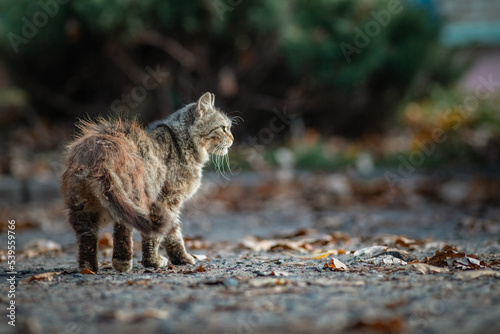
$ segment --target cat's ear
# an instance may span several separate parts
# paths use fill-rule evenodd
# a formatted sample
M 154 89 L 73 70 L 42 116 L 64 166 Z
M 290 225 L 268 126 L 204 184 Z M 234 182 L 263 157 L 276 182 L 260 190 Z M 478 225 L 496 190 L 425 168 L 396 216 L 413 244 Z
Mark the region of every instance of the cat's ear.
M 213 107 L 213 103 L 214 99 L 213 94 L 207 92 L 203 94 L 200 98 L 197 103 L 197 107 L 195 115 L 200 118 L 207 112 L 209 108 Z

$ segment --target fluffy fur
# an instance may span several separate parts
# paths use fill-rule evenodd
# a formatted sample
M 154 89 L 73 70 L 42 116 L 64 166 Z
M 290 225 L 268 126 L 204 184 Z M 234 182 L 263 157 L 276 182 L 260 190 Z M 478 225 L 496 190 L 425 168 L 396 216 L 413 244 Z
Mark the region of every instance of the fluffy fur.
M 153 123 L 145 130 L 136 121 L 125 122 L 118 118 L 110 121 L 99 119 L 95 122 L 83 121 L 79 124 L 81 135 L 68 146 L 66 169 L 61 179 L 62 192 L 69 211 L 69 222 L 75 231 L 79 247 L 78 263 L 80 268 L 86 268 L 94 271 L 98 270 L 97 255 L 97 246 L 99 227 L 106 222 L 114 222 L 113 267 L 120 271 L 129 271 L 132 266 L 132 228 L 139 230 L 142 236 L 143 266 L 156 267 L 167 265 L 167 260 L 158 254 L 158 248 L 162 241 L 172 264 L 194 263 L 194 258 L 186 252 L 180 227 L 180 211 L 183 203 L 195 193 L 200 185 L 203 165 L 208 161 L 210 153 L 224 157 L 233 142 L 231 131 L 231 119 L 214 106 L 214 94 L 206 93 L 195 103 L 189 104 L 166 119 Z

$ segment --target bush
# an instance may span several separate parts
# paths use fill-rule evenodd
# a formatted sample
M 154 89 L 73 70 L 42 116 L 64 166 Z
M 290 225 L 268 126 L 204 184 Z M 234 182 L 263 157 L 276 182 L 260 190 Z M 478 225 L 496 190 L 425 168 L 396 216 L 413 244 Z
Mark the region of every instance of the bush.
M 271 0 L 235 1 L 217 0 L 180 2 L 173 0 L 75 0 L 59 5 L 57 12 L 25 43 L 18 44 L 18 53 L 12 48 L 13 34 L 21 36 L 25 17 L 31 23 L 36 10 L 50 14 L 42 7 L 33 7 L 31 0 L 5 0 L 0 5 L 0 53 L 17 84 L 26 90 L 39 113 L 54 117 L 105 114 L 112 104 L 141 83 L 148 67 L 161 66 L 170 74 L 158 88 L 147 92 L 143 100 L 120 104 L 127 113 L 140 113 L 144 121 L 160 117 L 172 111 L 182 103 L 191 101 L 204 91 L 213 91 L 218 97 L 218 103 L 226 109 L 243 111 L 249 133 L 267 124 L 273 108 L 281 108 L 285 105 L 293 112 L 301 114 L 307 126 L 319 129 L 324 134 L 336 133 L 353 136 L 382 130 L 391 118 L 402 99 L 408 96 L 425 96 L 428 81 L 448 86 L 458 73 L 451 64 L 449 53 L 437 44 L 439 28 L 423 10 L 407 1 L 401 1 L 402 11 L 390 15 L 390 21 L 376 33 L 372 33 L 365 47 L 355 43 L 358 34 L 378 22 L 375 16 L 387 10 L 396 1 L 306 0 L 277 1 Z M 356 52 L 346 52 L 346 44 L 356 48 Z M 41 4 L 54 4 L 57 0 L 41 0 Z

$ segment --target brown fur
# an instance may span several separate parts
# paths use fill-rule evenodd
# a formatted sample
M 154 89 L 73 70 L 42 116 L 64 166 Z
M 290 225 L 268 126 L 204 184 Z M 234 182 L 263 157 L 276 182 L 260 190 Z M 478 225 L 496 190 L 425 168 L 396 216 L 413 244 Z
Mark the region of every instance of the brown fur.
M 96 251 L 99 227 L 108 220 L 114 222 L 114 236 L 113 267 L 121 271 L 129 271 L 132 266 L 132 228 L 140 230 L 143 240 L 143 265 L 156 267 L 166 265 L 166 259 L 158 255 L 158 247 L 162 241 L 173 264 L 195 263 L 193 257 L 186 253 L 180 227 L 180 212 L 182 204 L 194 194 L 200 185 L 202 166 L 208 159 L 208 153 L 224 155 L 234 140 L 230 132 L 231 119 L 214 107 L 212 94 L 206 92 L 196 104 L 191 104 L 178 111 L 165 120 L 153 123 L 146 131 L 136 121 L 124 122 L 120 118 L 108 121 L 101 118 L 94 122 L 84 121 L 79 124 L 81 135 L 68 146 L 67 168 L 61 179 L 61 186 L 66 205 L 69 209 L 69 221 L 76 233 L 79 246 L 79 267 L 98 270 Z

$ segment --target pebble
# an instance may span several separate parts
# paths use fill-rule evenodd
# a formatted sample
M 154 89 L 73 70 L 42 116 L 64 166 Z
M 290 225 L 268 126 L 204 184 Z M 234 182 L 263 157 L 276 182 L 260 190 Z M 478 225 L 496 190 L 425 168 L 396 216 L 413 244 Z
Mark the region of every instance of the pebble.
M 222 284 L 227 287 L 237 287 L 239 284 L 238 280 L 237 280 L 234 278 L 228 278 L 223 280 Z

